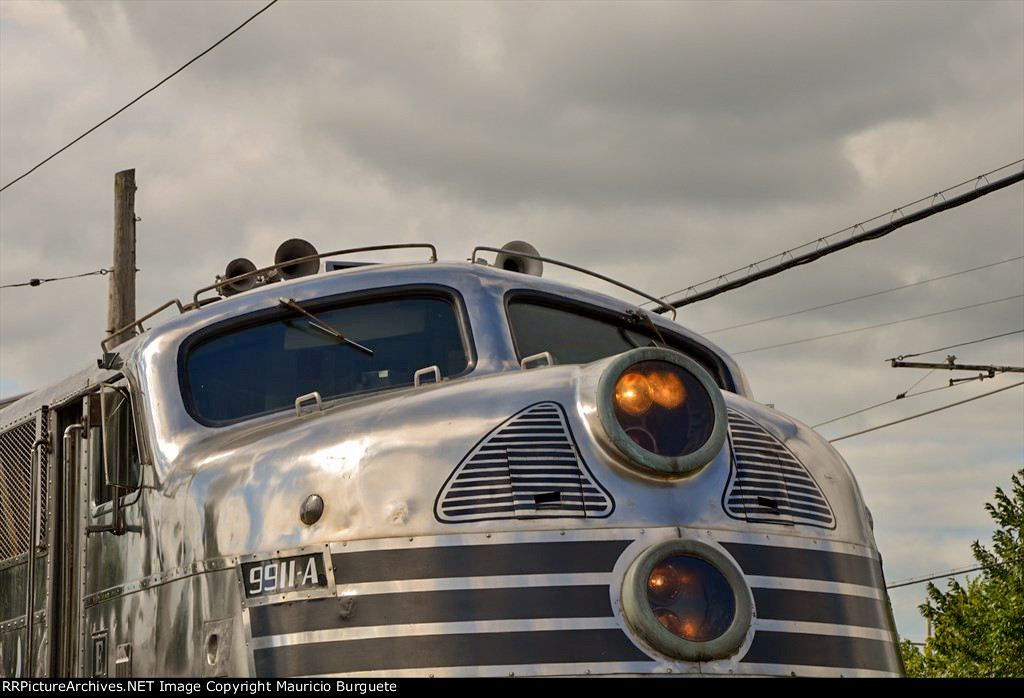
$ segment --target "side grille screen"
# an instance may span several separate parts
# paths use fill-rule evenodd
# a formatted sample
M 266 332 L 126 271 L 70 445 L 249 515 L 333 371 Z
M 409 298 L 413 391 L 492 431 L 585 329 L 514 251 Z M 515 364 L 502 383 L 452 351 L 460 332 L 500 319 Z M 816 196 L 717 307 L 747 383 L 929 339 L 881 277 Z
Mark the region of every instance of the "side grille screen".
M 434 513 L 439 521 L 448 523 L 513 518 L 601 518 L 612 514 L 613 500 L 589 472 L 577 448 L 561 406 L 553 402 L 542 402 L 524 409 L 493 430 L 465 457 L 439 493 Z
M 32 420 L 0 434 L 0 462 L 2 466 L 0 473 L 0 559 L 8 559 L 28 550 L 29 532 L 31 522 L 29 505 L 31 484 L 31 448 L 35 439 L 36 423 Z
M 727 513 L 732 517 L 752 522 L 807 525 L 834 529 L 835 521 L 831 507 L 811 475 L 783 444 L 757 423 L 735 410 L 728 409 L 730 439 L 735 468 L 725 492 L 724 503 Z

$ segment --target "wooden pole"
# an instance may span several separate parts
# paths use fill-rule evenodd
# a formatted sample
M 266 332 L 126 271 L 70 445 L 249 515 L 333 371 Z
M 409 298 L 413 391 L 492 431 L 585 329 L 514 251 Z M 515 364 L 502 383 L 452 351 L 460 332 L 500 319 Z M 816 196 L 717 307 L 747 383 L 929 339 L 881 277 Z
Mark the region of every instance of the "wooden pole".
M 135 321 L 136 238 L 134 202 L 136 189 L 134 168 L 115 173 L 113 270 L 110 274 L 107 335 L 112 336 L 119 329 Z M 126 331 L 117 336 L 110 345 L 115 346 L 129 339 L 135 334 L 131 331 Z

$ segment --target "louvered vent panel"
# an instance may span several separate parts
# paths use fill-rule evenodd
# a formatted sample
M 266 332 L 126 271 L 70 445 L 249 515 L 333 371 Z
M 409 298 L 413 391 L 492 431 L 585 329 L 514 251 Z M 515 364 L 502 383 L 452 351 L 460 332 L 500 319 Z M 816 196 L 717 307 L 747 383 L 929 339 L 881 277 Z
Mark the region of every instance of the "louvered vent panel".
M 612 512 L 613 501 L 589 472 L 578 451 L 561 406 L 553 402 L 543 402 L 525 409 L 497 427 L 465 457 L 438 496 L 435 514 L 441 522 L 457 522 L 512 518 L 606 517 Z
M 0 434 L 0 559 L 7 559 L 25 552 L 28 548 L 30 521 L 31 451 L 36 429 L 35 421 L 29 421 Z
M 735 470 L 724 495 L 725 508 L 731 516 L 753 522 L 807 525 L 834 529 L 835 519 L 829 503 L 808 471 L 783 444 L 757 423 L 735 410 L 728 409 L 728 420 Z

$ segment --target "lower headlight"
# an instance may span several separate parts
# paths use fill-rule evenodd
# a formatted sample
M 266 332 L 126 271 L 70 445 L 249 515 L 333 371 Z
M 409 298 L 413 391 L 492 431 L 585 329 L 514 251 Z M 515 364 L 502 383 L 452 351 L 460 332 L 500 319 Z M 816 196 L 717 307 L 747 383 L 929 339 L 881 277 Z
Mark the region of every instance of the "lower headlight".
M 613 444 L 641 469 L 663 476 L 683 475 L 696 471 L 711 461 L 724 445 L 727 425 L 724 400 L 718 387 L 708 373 L 691 359 L 674 351 L 661 348 L 643 348 L 627 352 L 615 358 L 605 369 L 598 384 L 598 413 L 605 432 Z
M 669 656 L 692 661 L 705 661 L 731 656 L 742 645 L 750 627 L 752 616 L 752 600 L 741 573 L 723 553 L 706 544 L 688 540 L 672 540 L 657 545 L 644 552 L 627 571 L 622 588 L 622 605 L 627 622 L 651 647 Z

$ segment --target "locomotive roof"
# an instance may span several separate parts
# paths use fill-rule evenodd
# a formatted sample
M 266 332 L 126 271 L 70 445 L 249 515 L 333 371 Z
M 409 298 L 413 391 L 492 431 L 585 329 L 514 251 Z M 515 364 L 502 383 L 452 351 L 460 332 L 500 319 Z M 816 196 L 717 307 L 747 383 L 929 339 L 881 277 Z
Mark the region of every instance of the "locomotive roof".
M 169 319 L 111 349 L 126 360 L 173 335 L 179 337 L 227 320 L 276 306 L 279 298 L 286 297 L 298 301 L 394 288 L 451 288 L 465 294 L 471 291 L 503 296 L 516 292 L 536 293 L 598 307 L 615 312 L 626 313 L 638 310 L 636 304 L 560 281 L 509 271 L 471 262 L 377 264 L 352 267 L 265 285 L 212 302 Z M 0 429 L 5 427 L 36 411 L 44 404 L 56 404 L 98 383 L 115 377 L 119 372 L 99 368 L 94 364 L 44 389 L 30 393 L 0 409 Z M 707 339 L 654 313 L 648 313 L 656 325 L 689 338 L 717 357 L 737 378 L 736 392 L 749 395 L 742 373 L 726 353 Z M 102 352 L 96 341 L 97 357 Z

